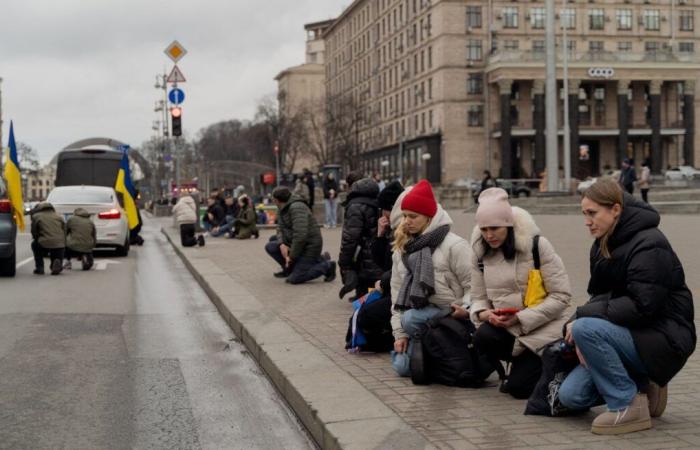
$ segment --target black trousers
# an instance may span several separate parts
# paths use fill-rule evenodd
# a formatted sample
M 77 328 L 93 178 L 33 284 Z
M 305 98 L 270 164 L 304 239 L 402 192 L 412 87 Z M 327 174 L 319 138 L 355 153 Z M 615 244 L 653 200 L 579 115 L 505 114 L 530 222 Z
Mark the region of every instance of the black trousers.
M 641 189 L 641 193 L 643 201 L 648 204 L 648 196 L 649 188 L 645 188 L 647 189 Z
M 197 245 L 197 240 L 195 236 L 195 224 L 181 224 L 180 227 L 181 245 L 184 247 L 191 247 Z
M 512 356 L 515 339 L 506 329 L 497 327 L 487 323 L 482 323 L 477 330 L 474 339 L 477 350 L 492 360 L 511 362 L 511 367 L 507 383 L 509 392 L 513 397 L 521 399 L 529 398 L 542 373 L 542 364 L 541 359 L 538 355 L 527 349 L 516 357 Z
M 44 257 L 49 257 L 52 261 L 56 259 L 62 262 L 64 257 L 64 248 L 47 249 L 43 247 L 35 240 L 31 244 L 31 248 L 34 256 L 35 264 L 36 269 L 44 270 Z
M 69 260 L 74 257 L 79 258 L 89 254 L 92 254 L 92 252 L 79 252 L 66 247 L 65 252 L 65 256 L 64 256 L 66 260 Z

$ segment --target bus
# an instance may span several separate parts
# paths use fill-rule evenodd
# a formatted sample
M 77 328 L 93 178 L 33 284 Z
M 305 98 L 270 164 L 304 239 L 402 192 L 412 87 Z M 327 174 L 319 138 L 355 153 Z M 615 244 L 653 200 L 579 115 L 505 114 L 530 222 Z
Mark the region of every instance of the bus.
M 55 186 L 92 185 L 97 186 L 114 187 L 120 166 L 123 153 L 119 150 L 105 146 L 90 146 L 83 148 L 68 148 L 60 152 L 57 158 L 56 177 Z

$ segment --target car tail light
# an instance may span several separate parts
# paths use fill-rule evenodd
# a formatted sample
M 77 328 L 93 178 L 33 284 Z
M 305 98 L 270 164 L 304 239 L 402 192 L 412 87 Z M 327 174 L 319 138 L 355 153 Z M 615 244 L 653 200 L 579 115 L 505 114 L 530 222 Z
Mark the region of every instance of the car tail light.
M 110 209 L 112 210 L 102 212 L 98 214 L 98 218 L 101 219 L 118 219 L 122 216 L 121 215 L 120 211 L 116 209 Z
M 0 213 L 11 213 L 12 209 L 10 201 L 6 199 L 0 199 Z

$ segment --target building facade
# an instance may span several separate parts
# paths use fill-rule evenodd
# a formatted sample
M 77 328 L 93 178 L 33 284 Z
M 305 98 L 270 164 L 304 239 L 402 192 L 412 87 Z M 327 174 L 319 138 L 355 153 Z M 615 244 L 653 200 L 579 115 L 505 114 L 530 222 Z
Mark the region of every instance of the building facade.
M 55 166 L 47 165 L 35 171 L 28 171 L 25 180 L 24 179 L 25 187 L 24 197 L 25 201 L 45 201 L 54 186 L 56 174 L 55 170 Z
M 364 168 L 410 181 L 425 177 L 434 182 L 451 183 L 458 179 L 479 177 L 485 168 L 506 178 L 538 178 L 545 168 L 544 109 L 545 75 L 545 6 L 541 1 L 451 0 L 356 0 L 326 32 L 326 81 L 329 98 L 351 97 L 359 114 L 358 137 Z M 694 21 L 699 5 L 695 0 L 569 0 L 565 8 L 558 2 L 556 18 L 559 86 L 558 116 L 560 161 L 563 161 L 563 97 L 568 96 L 573 177 L 581 178 L 618 167 L 623 157 L 633 157 L 637 163 L 649 158 L 654 174 L 679 163 L 693 164 L 698 156 L 694 117 L 698 108 L 695 95 L 700 60 L 694 51 L 700 43 Z M 569 67 L 568 93 L 562 92 L 562 28 L 566 26 Z

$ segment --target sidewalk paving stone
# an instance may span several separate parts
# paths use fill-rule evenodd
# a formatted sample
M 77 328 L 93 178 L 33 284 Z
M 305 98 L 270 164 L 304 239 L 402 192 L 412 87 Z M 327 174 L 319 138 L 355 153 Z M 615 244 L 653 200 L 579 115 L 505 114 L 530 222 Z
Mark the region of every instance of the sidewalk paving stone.
M 259 240 L 239 241 L 209 238 L 204 248 L 181 249 L 175 229 L 166 225 L 164 230 L 200 282 L 207 281 L 205 288 L 224 316 L 261 364 L 291 404 L 319 401 L 338 390 L 338 406 L 317 417 L 301 418 L 323 448 L 423 448 L 427 446 L 449 449 L 498 448 L 683 448 L 700 446 L 700 384 L 700 356 L 693 355 L 684 369 L 670 384 L 668 408 L 664 416 L 653 420 L 654 429 L 622 436 L 598 436 L 590 433 L 590 423 L 601 407 L 577 417 L 549 418 L 522 415 L 526 402 L 498 393 L 495 375 L 490 380 L 491 386 L 479 389 L 463 389 L 440 386 L 414 386 L 409 379 L 396 377 L 387 354 L 348 354 L 344 348 L 344 339 L 351 311 L 350 305 L 336 296 L 341 286 L 340 277 L 331 284 L 320 280 L 293 287 L 270 275 L 279 269 L 262 247 L 273 231 L 263 231 Z M 580 216 L 535 216 L 538 224 L 564 261 L 571 280 L 575 304 L 585 303 L 588 277 L 588 252 L 591 240 Z M 684 265 L 687 281 L 696 299 L 700 297 L 700 216 L 696 215 L 662 216 L 662 230 L 666 233 Z M 464 237 L 471 236 L 473 214 L 451 211 L 454 222 L 453 231 Z M 323 230 L 324 248 L 335 258 L 338 252 L 341 229 Z M 287 379 L 276 379 L 275 368 L 283 365 L 290 375 Z M 343 395 L 344 384 L 350 384 L 351 395 Z M 328 421 L 315 428 L 306 421 Z M 372 412 L 363 408 L 363 401 L 374 406 Z M 290 333 L 295 337 L 292 342 L 284 342 Z M 375 439 L 377 431 L 383 439 Z M 246 329 L 252 322 L 254 330 Z

